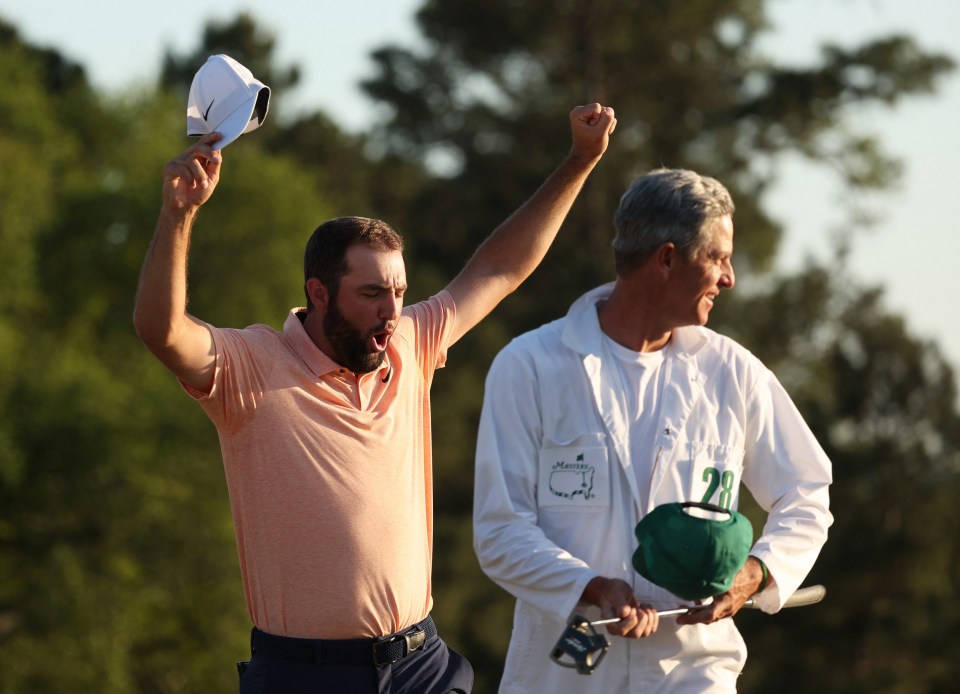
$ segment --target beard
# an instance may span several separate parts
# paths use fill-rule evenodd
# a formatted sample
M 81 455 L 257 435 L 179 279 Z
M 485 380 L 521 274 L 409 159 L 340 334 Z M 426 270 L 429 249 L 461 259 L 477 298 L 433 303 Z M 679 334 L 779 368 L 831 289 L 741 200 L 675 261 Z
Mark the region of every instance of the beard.
M 365 334 L 346 318 L 339 308 L 338 302 L 334 296 L 329 306 L 323 321 L 323 330 L 337 356 L 337 361 L 340 365 L 357 374 L 368 373 L 376 370 L 384 363 L 386 351 L 379 351 L 369 352 L 367 346 L 370 336 L 386 327 L 382 326 Z

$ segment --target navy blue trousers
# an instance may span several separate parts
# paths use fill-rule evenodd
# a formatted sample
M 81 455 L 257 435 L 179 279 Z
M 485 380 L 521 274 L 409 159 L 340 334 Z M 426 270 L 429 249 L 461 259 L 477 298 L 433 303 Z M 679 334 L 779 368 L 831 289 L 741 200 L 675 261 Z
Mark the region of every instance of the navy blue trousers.
M 240 694 L 469 694 L 472 690 L 474 675 L 472 667 L 464 657 L 446 645 L 441 638 L 436 637 L 427 641 L 422 648 L 394 664 L 381 666 L 317 664 L 286 659 L 255 652 L 240 681 Z

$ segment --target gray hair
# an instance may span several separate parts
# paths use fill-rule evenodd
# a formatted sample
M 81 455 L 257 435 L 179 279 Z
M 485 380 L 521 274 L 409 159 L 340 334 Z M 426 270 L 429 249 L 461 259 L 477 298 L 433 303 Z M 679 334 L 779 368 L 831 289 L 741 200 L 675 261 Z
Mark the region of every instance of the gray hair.
M 685 255 L 693 257 L 707 237 L 714 220 L 734 213 L 735 206 L 727 189 L 716 179 L 685 169 L 657 169 L 635 179 L 623 195 L 614 218 L 616 233 L 613 243 L 616 272 L 620 275 L 641 265 L 654 251 L 665 243 L 672 243 Z

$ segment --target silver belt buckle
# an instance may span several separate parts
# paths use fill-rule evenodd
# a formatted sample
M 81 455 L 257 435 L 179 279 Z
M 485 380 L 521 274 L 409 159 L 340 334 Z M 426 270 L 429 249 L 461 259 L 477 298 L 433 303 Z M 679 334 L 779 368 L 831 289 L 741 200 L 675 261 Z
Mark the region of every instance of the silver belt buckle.
M 407 647 L 407 654 L 414 651 L 418 650 L 423 647 L 426 639 L 426 634 L 423 628 L 418 625 L 416 625 L 403 634 Z
M 413 652 L 422 648 L 426 639 L 426 634 L 422 627 L 416 625 L 403 633 L 382 639 L 377 641 L 372 644 L 373 657 L 374 664 L 377 666 L 389 665 L 398 662 Z M 402 640 L 404 644 L 404 652 L 396 658 L 392 659 L 380 660 L 377 649 L 386 644 L 391 644 Z

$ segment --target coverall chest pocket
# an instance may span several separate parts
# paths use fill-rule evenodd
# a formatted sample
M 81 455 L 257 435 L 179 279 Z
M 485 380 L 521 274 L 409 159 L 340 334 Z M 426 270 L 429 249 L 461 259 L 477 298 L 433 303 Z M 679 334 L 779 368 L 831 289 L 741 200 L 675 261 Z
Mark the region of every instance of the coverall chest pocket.
M 539 455 L 537 500 L 538 507 L 555 511 L 580 511 L 597 509 L 610 506 L 610 473 L 606 446 L 593 437 L 589 442 L 578 442 L 562 445 L 548 445 L 541 449 Z

